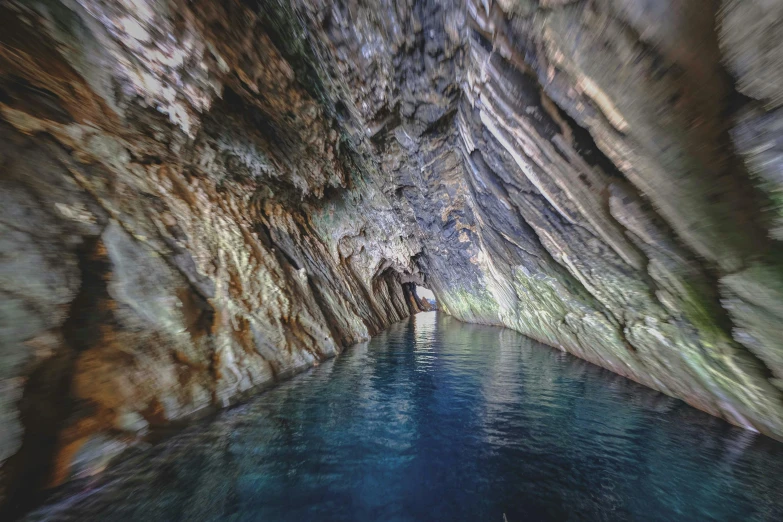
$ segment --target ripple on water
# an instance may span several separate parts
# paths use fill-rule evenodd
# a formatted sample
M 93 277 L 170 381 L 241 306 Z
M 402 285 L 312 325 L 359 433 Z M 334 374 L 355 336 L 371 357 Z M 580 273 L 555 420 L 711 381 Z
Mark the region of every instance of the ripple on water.
M 667 397 L 504 329 L 464 324 L 442 315 L 428 312 L 392 327 L 388 331 L 212 420 L 190 428 L 145 452 L 134 451 L 96 480 L 71 484 L 53 495 L 48 504 L 28 516 L 32 520 L 175 520 L 298 521 L 307 520 L 471 520 L 509 522 L 544 520 L 732 521 L 736 520 L 783 521 L 783 444 L 737 429 Z

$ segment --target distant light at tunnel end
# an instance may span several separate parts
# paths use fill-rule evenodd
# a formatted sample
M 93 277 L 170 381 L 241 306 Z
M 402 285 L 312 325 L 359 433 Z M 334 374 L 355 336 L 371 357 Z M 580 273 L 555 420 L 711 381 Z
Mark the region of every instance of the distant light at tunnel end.
M 426 299 L 431 300 L 435 301 L 435 297 L 432 291 L 428 289 L 421 286 L 417 286 L 416 289 L 417 294 L 419 298 L 428 298 Z

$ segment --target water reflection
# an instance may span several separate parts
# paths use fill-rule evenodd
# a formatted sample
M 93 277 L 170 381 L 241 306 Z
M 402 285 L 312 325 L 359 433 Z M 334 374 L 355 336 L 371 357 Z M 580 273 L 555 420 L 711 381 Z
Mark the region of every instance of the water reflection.
M 432 312 L 393 326 L 381 335 L 209 422 L 189 429 L 165 443 L 127 457 L 97 481 L 69 486 L 30 519 L 85 520 L 491 520 L 516 522 L 534 520 L 740 520 L 783 521 L 783 445 L 730 426 L 667 397 L 506 330 L 460 323 Z
M 431 312 L 418 315 L 413 321 L 413 326 L 415 338 L 414 349 L 416 366 L 414 371 L 421 372 L 427 372 L 431 371 L 437 359 L 435 339 L 437 331 L 436 313 Z

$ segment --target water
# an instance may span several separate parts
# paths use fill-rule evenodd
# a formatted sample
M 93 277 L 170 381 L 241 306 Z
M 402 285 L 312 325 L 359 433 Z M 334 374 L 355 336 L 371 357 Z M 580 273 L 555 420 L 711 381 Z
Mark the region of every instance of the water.
M 147 451 L 128 455 L 99 478 L 66 487 L 30 518 L 66 520 L 395 521 L 494 521 L 626 520 L 649 521 L 746 520 L 783 521 L 783 444 L 737 428 L 589 364 L 536 343 L 506 329 L 462 324 L 444 315 L 428 312 L 396 325 L 376 338 L 206 423 L 192 427 Z

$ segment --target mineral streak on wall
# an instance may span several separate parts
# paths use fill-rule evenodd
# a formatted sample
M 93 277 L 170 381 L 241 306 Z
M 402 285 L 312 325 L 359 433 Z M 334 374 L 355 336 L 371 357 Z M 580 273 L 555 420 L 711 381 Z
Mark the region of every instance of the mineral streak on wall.
M 423 308 L 414 286 L 433 289 L 439 309 L 464 321 L 503 325 L 654 388 L 734 423 L 783 439 L 783 33 L 783 3 L 760 0 L 416 0 L 267 0 L 9 0 L 0 7 L 0 345 L 0 498 L 7 499 L 97 468 L 149 430 L 234 402 L 245 394 L 334 354 Z

